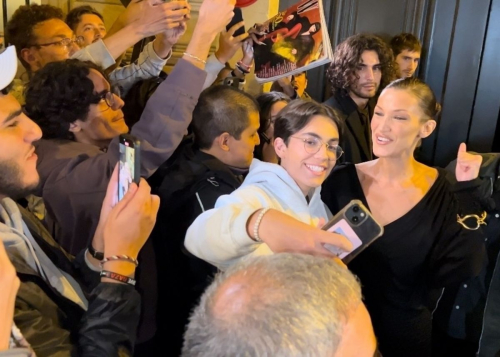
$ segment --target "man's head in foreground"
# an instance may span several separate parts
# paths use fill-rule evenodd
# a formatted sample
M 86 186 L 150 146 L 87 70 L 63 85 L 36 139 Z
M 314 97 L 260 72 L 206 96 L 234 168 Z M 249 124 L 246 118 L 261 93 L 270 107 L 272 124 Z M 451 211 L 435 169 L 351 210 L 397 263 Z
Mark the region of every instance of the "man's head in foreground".
M 39 181 L 39 176 L 36 169 L 37 156 L 34 152 L 33 142 L 41 138 L 41 131 L 39 127 L 24 114 L 20 105 L 13 96 L 6 93 L 6 88 L 14 78 L 17 70 L 17 59 L 14 46 L 11 46 L 0 54 L 0 68 L 2 68 L 0 75 L 0 195 L 0 199 L 7 197 L 18 198 L 25 196 L 35 188 Z
M 247 259 L 219 275 L 206 291 L 191 317 L 185 336 L 183 356 L 313 356 L 372 357 L 376 349 L 376 342 L 369 315 L 362 301 L 359 283 L 349 271 L 330 259 L 304 255 L 284 253 Z

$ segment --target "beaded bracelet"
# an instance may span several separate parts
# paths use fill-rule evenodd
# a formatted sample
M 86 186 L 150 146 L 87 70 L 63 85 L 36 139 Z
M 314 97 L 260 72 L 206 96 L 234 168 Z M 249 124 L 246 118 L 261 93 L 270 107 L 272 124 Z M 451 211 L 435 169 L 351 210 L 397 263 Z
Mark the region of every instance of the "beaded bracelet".
M 204 64 L 206 64 L 206 61 L 198 57 L 186 52 L 184 52 L 183 55 L 185 55 L 195 60 Z
M 237 63 L 236 68 L 239 70 L 243 73 L 245 74 L 249 74 L 250 72 L 250 71 L 242 67 L 238 64 Z
M 259 237 L 258 230 L 260 226 L 261 221 L 263 217 L 267 212 L 269 209 L 270 208 L 265 208 L 261 210 L 254 226 L 254 240 L 258 242 L 263 242 L 261 238 Z
M 238 65 L 247 69 L 247 70 L 251 70 L 249 69 L 252 68 L 253 64 L 247 65 L 241 61 L 238 61 L 237 64 Z
M 124 283 L 134 286 L 136 285 L 136 280 L 133 279 L 129 277 L 116 273 L 104 270 L 102 270 L 100 274 L 101 277 L 105 277 L 114 280 Z
M 126 255 L 113 255 L 103 259 L 100 263 L 101 267 L 105 264 L 104 263 L 112 261 L 127 261 L 133 263 L 137 267 L 139 264 L 138 260 L 133 258 Z

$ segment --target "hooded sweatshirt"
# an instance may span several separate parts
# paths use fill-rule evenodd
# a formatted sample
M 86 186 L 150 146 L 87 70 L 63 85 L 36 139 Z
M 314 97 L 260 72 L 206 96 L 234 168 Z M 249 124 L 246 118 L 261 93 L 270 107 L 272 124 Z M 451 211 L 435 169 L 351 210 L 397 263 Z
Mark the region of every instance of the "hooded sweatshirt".
M 304 223 L 316 226 L 320 218 L 327 219 L 332 216 L 322 201 L 320 196 L 321 186 L 315 189 L 308 202 L 297 184 L 284 168 L 278 165 L 264 162 L 254 159 L 250 167 L 249 173 L 241 186 L 231 194 L 221 196 L 217 201 L 214 208 L 205 212 L 199 216 L 188 229 L 185 240 L 185 247 L 192 254 L 224 270 L 244 257 L 251 255 L 261 255 L 274 254 L 265 243 L 254 242 L 247 233 L 247 222 L 252 214 L 261 208 L 271 208 L 287 214 Z

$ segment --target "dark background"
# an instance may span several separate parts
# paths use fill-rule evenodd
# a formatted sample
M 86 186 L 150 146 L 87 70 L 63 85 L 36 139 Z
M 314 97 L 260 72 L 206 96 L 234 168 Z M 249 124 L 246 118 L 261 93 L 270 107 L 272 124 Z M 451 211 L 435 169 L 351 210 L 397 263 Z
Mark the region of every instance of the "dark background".
M 401 32 L 411 32 L 423 42 L 422 62 L 417 70 L 417 76 L 427 82 L 434 91 L 443 108 L 436 131 L 424 141 L 419 157 L 426 163 L 441 166 L 445 165 L 455 158 L 460 142 L 465 141 L 468 145 L 468 149 L 480 152 L 500 151 L 500 130 L 497 126 L 500 110 L 500 0 L 322 0 L 331 39 L 334 47 L 348 36 L 362 32 L 372 32 L 387 40 Z M 308 92 L 315 99 L 321 101 L 327 98 L 325 75 L 326 66 L 309 71 Z M 284 10 L 298 0 L 280 0 L 280 10 Z

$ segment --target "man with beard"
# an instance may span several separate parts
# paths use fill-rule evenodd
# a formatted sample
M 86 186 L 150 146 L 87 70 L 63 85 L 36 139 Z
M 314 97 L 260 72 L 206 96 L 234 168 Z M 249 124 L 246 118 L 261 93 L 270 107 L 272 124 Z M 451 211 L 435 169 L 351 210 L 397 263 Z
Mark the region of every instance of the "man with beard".
M 341 114 L 345 123 L 345 131 L 340 144 L 345 153 L 343 160 L 345 162 L 358 163 L 373 160 L 370 123 L 376 102 L 376 97 L 385 86 L 396 78 L 393 66 L 394 61 L 391 49 L 383 40 L 376 36 L 368 34 L 359 34 L 350 37 L 336 47 L 334 58 L 327 72 L 327 77 L 330 82 L 333 95 L 324 104 L 331 106 Z
M 92 243 L 104 252 L 104 257 L 114 256 L 118 259 L 98 261 L 87 252 L 82 252 L 76 259 L 64 251 L 35 217 L 15 203 L 14 199 L 23 197 L 37 186 L 40 178 L 36 169 L 37 155 L 33 144 L 41 138 L 41 129 L 23 113 L 21 106 L 6 89 L 17 71 L 17 60 L 14 47 L 10 47 L 0 55 L 0 154 L 0 238 L 12 266 L 2 257 L 0 286 L 8 291 L 2 291 L 0 302 L 0 351 L 9 350 L 3 355 L 16 356 L 32 356 L 32 350 L 39 356 L 131 356 L 140 313 L 140 297 L 134 286 L 137 257 L 154 225 L 159 205 L 158 197 L 151 195 L 149 186 L 143 179 L 139 186 L 132 184 L 128 194 L 117 204 L 113 206 L 117 184 L 117 171 L 112 175 L 102 207 L 98 227 Z M 13 286 L 4 280 L 5 268 L 12 269 L 13 265 L 19 280 Z M 4 294 L 10 298 L 7 304 Z

